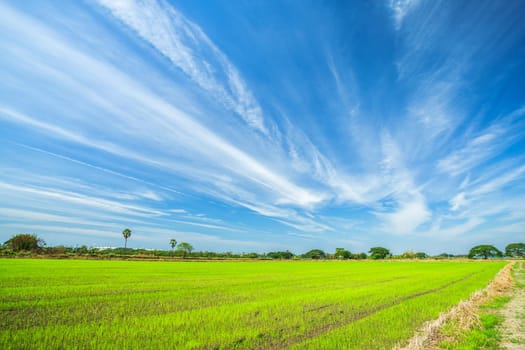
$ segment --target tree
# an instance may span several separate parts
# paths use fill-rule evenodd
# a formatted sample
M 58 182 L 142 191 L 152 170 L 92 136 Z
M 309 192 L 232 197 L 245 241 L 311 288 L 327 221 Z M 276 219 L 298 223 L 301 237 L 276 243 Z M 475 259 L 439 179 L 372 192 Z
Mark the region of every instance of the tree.
M 292 259 L 294 255 L 294 254 L 289 251 L 279 251 L 275 252 L 270 252 L 265 255 L 273 259 Z
M 525 243 L 513 243 L 508 245 L 507 245 L 505 249 L 505 255 L 511 257 L 525 257 Z
M 416 258 L 416 253 L 411 250 L 404 252 L 401 256 L 401 258 L 406 259 L 412 259 Z
M 380 259 L 384 259 L 391 256 L 391 254 L 389 250 L 385 248 L 381 247 L 372 247 L 369 251 L 370 257 L 375 260 Z
M 359 260 L 363 259 L 367 259 L 367 257 L 366 253 L 362 252 L 357 254 L 352 254 L 351 259 L 355 259 Z
M 336 253 L 335 251 L 334 257 L 337 259 L 349 259 L 352 257 L 352 253 L 349 251 L 343 248 L 336 248 Z
M 173 254 L 174 248 L 176 247 L 177 243 L 176 239 L 171 239 L 170 241 L 170 245 L 172 249 L 172 256 Z
M 37 250 L 45 246 L 44 240 L 40 238 L 35 234 L 26 234 L 22 233 L 22 234 L 13 235 L 9 240 L 4 243 L 6 246 L 14 251 L 30 251 Z
M 471 258 L 477 258 L 482 257 L 483 259 L 487 259 L 490 257 L 501 257 L 503 256 L 502 252 L 493 246 L 491 245 L 480 245 L 473 247 L 470 251 L 468 257 Z
M 325 252 L 319 249 L 314 249 L 302 255 L 303 258 L 316 259 L 322 259 L 326 258 L 326 256 Z
M 416 258 L 419 259 L 424 259 L 428 257 L 428 255 L 424 252 L 416 252 L 415 255 Z
M 127 228 L 122 231 L 122 234 L 125 239 L 125 246 L 124 248 L 128 247 L 127 246 L 127 241 L 128 239 L 131 235 L 131 230 L 128 228 Z
M 179 242 L 178 249 L 179 251 L 183 252 L 183 255 L 185 258 L 186 254 L 191 254 L 191 251 L 194 249 L 192 245 L 186 242 L 181 242 L 180 244 Z

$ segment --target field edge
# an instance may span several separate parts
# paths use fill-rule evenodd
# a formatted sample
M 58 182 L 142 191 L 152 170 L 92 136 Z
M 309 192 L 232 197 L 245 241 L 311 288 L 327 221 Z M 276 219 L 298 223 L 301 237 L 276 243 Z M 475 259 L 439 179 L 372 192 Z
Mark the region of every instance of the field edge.
M 471 294 L 469 298 L 460 302 L 455 306 L 439 315 L 438 318 L 424 323 L 406 343 L 396 345 L 392 350 L 425 350 L 440 349 L 440 343 L 446 340 L 459 336 L 459 334 L 480 325 L 480 321 L 479 308 L 484 304 L 508 293 L 514 284 L 512 276 L 512 270 L 517 261 L 511 261 L 501 269 L 489 283 L 486 287 Z M 456 331 L 454 335 L 441 333 L 443 329 L 449 322 L 454 322 L 456 326 Z

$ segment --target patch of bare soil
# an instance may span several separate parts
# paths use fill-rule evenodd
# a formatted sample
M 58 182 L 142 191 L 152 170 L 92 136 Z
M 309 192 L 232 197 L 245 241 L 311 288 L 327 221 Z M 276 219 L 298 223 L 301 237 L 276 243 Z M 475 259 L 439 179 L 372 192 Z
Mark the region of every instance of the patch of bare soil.
M 513 350 L 525 350 L 525 263 L 522 262 L 518 264 L 519 268 L 515 272 L 515 280 L 516 286 L 511 295 L 511 300 L 500 310 L 500 314 L 505 318 L 500 328 L 503 338 L 500 345 L 502 349 Z

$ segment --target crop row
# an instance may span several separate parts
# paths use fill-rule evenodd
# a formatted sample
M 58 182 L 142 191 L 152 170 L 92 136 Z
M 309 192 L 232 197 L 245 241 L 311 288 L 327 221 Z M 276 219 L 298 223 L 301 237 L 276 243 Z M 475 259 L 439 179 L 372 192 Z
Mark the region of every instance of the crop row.
M 439 313 L 486 284 L 504 263 L 448 262 L 203 262 L 196 263 L 92 261 L 21 260 L 0 260 L 0 348 L 34 348 L 35 344 L 43 348 L 93 348 L 259 349 L 278 348 L 334 348 L 379 349 L 388 348 L 409 337 L 423 321 L 436 317 Z

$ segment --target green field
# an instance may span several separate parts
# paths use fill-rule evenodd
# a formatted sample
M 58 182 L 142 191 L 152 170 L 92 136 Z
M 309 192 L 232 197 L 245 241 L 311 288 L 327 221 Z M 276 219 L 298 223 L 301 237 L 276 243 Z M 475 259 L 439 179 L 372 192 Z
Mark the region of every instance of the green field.
M 283 349 L 390 349 L 397 343 L 409 338 L 422 322 L 437 317 L 439 313 L 486 285 L 503 266 L 503 262 L 358 262 L 352 261 L 162 262 L 13 259 L 0 259 L 0 349 L 115 349 Z

